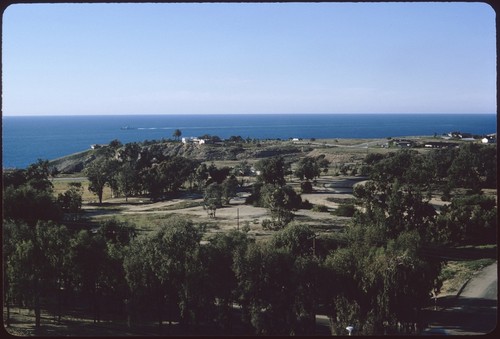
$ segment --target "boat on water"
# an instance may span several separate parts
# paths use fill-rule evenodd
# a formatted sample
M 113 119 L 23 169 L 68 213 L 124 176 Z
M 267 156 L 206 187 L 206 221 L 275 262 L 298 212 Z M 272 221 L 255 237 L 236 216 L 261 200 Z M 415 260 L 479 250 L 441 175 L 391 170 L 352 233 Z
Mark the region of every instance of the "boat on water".
M 127 125 L 122 127 L 121 126 L 121 130 L 129 130 L 134 129 Z

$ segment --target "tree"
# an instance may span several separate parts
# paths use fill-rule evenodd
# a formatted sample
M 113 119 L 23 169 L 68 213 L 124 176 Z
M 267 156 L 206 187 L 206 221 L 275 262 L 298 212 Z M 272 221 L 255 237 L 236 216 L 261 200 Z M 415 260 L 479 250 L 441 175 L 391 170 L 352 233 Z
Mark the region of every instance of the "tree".
M 3 194 L 3 215 L 4 219 L 22 220 L 31 225 L 35 225 L 38 220 L 50 220 L 59 221 L 61 218 L 61 211 L 59 206 L 56 202 L 51 191 L 40 190 L 36 189 L 26 183 L 17 188 L 10 186 L 5 188 Z
M 208 171 L 212 182 L 217 182 L 215 183 L 221 184 L 228 177 L 231 172 L 231 168 L 226 166 L 227 167 L 217 168 L 213 163 L 208 167 Z
M 29 165 L 25 173 L 26 179 L 26 183 L 32 187 L 37 190 L 51 192 L 53 187 L 52 183 L 49 179 L 51 173 L 51 169 L 50 169 L 48 160 L 43 160 L 39 159 L 36 163 Z
M 261 172 L 258 176 L 258 180 L 264 183 L 269 184 L 280 186 L 284 186 L 286 184 L 285 175 L 286 165 L 283 157 L 274 157 L 270 158 L 261 160 L 256 164 L 256 169 Z
M 182 134 L 181 130 L 177 129 L 173 132 L 172 136 L 178 141 Z
M 437 220 L 437 229 L 445 234 L 443 241 L 457 245 L 480 244 L 495 241 L 497 233 L 497 206 L 494 198 L 483 195 L 472 195 L 461 197 L 455 197 L 452 201 L 450 205 L 443 206 Z
M 89 185 L 88 189 L 92 192 L 97 195 L 99 200 L 99 204 L 102 204 L 103 194 L 104 188 L 107 183 L 108 185 L 113 174 L 110 170 L 111 168 L 110 161 L 105 158 L 99 158 L 92 162 L 85 168 L 84 172 L 87 177 L 89 181 Z
M 121 147 L 122 147 L 122 143 L 117 139 L 112 140 L 109 144 L 109 148 L 113 149 L 111 150 L 116 150 Z
M 242 306 L 243 315 L 255 329 L 255 333 L 259 335 L 266 335 L 289 334 L 288 324 L 283 322 L 284 319 L 290 319 L 289 315 L 292 311 L 291 294 L 289 287 L 291 281 L 292 261 L 283 251 L 278 252 L 266 245 L 257 243 L 250 245 L 244 255 L 237 258 L 235 269 L 239 284 L 239 301 Z M 275 313 L 280 311 L 280 315 Z
M 120 167 L 119 171 L 116 173 L 115 178 L 117 186 L 118 191 L 125 196 L 125 201 L 128 201 L 128 197 L 133 194 L 137 187 L 138 174 L 135 168 L 135 165 L 131 162 L 123 162 Z
M 271 185 L 265 185 L 264 189 L 261 193 L 265 202 L 265 206 L 269 209 L 273 220 L 267 227 L 271 229 L 279 229 L 285 227 L 289 222 L 293 220 L 294 216 L 292 211 L 297 210 L 300 206 L 302 201 L 300 195 L 297 194 L 291 186 L 285 185 L 287 186 L 278 187 Z
M 83 190 L 81 183 L 77 182 L 73 182 L 69 184 L 69 189 L 63 193 L 59 193 L 57 201 L 61 207 L 64 212 L 69 213 L 75 215 L 78 220 L 78 215 L 81 211 Z
M 39 328 L 41 324 L 41 312 L 43 300 L 50 300 L 53 295 L 59 295 L 60 288 L 69 275 L 68 250 L 69 234 L 65 226 L 58 225 L 52 222 L 40 221 L 33 227 L 28 227 L 22 223 L 10 224 L 10 231 L 7 235 L 13 236 L 6 243 L 10 244 L 8 253 L 6 270 L 9 290 L 9 296 L 25 301 L 35 311 L 35 327 Z M 59 318 L 61 313 L 59 307 Z
M 307 264 L 282 248 L 278 248 L 266 243 L 256 243 L 248 246 L 246 251 L 235 259 L 235 272 L 238 280 L 239 302 L 242 306 L 243 317 L 254 327 L 256 335 L 286 335 L 301 334 L 300 330 L 306 328 L 303 321 L 304 317 L 311 319 L 311 314 L 306 311 L 308 302 L 315 303 L 311 300 L 307 301 L 306 295 L 312 296 L 305 289 L 307 284 L 314 288 L 312 275 L 308 279 L 301 274 L 306 272 Z M 309 335 L 312 330 L 309 326 Z
M 205 188 L 204 197 L 204 202 L 203 200 L 204 207 L 207 211 L 207 212 L 211 217 L 215 218 L 215 213 L 218 208 L 222 207 L 222 194 L 223 196 L 222 187 L 215 182 Z
M 94 317 L 94 323 L 100 322 L 102 289 L 105 285 L 105 279 L 108 259 L 106 249 L 106 243 L 104 238 L 99 234 L 93 234 L 86 230 L 81 230 L 71 239 L 70 248 L 70 253 L 73 264 L 73 278 L 84 298 L 89 302 L 88 306 Z
M 202 163 L 197 166 L 194 173 L 194 179 L 199 190 L 205 189 L 204 188 L 206 183 L 209 177 L 209 172 L 208 168 L 205 163 Z
M 208 282 L 214 298 L 218 301 L 215 308 L 215 315 L 216 323 L 224 329 L 230 332 L 232 327 L 232 304 L 237 301 L 237 292 L 238 282 L 234 268 L 236 264 L 236 258 L 244 254 L 251 240 L 245 235 L 247 234 L 233 230 L 226 233 L 217 233 L 209 239 L 209 243 L 205 246 L 205 254 L 208 259 L 207 264 L 208 273 L 210 278 Z
M 298 256 L 308 256 L 313 254 L 313 244 L 315 233 L 306 225 L 301 224 L 297 223 L 292 223 L 287 227 L 279 231 L 273 235 L 271 242 L 272 246 L 276 248 L 281 248 L 285 249 L 293 255 L 297 257 Z
M 301 159 L 298 163 L 297 168 L 294 174 L 301 180 L 311 181 L 319 177 L 322 171 L 325 172 L 328 170 L 328 166 L 330 162 L 322 155 L 317 157 L 309 157 L 307 156 Z
M 157 231 L 146 238 L 135 239 L 131 244 L 131 249 L 137 249 L 142 255 L 138 258 L 136 253 L 130 251 L 125 260 L 125 265 L 127 281 L 132 291 L 132 296 L 138 297 L 142 286 L 146 286 L 155 294 L 154 299 L 157 304 L 157 314 L 160 330 L 162 325 L 164 304 L 175 304 L 180 308 L 181 323 L 189 322 L 191 312 L 195 311 L 192 298 L 196 293 L 195 287 L 200 285 L 195 283 L 200 278 L 196 268 L 200 268 L 195 262 L 201 238 L 200 232 L 189 220 L 177 217 L 172 217 L 164 222 Z
M 222 196 L 225 204 L 229 204 L 230 199 L 236 196 L 238 187 L 238 182 L 235 176 L 233 175 L 232 175 L 228 177 L 222 182 Z

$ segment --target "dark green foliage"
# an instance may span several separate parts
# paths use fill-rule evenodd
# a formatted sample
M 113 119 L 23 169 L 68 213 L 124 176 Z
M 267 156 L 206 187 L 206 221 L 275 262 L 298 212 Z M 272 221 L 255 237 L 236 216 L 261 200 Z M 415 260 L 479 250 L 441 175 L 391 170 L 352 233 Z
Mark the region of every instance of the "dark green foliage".
M 296 223 L 292 223 L 292 224 L 274 234 L 271 242 L 271 246 L 278 248 L 285 249 L 293 255 L 298 256 L 312 255 L 313 244 L 313 240 L 316 234 L 308 226 Z
M 222 195 L 225 204 L 229 204 L 231 198 L 237 197 L 236 196 L 239 184 L 235 176 L 233 175 L 232 175 L 228 177 L 222 182 Z
M 269 229 L 279 229 L 285 227 L 294 217 L 293 211 L 299 209 L 302 203 L 301 197 L 294 191 L 292 187 L 287 185 L 279 187 L 271 185 L 264 185 L 261 194 L 264 204 L 270 211 L 272 219 Z
M 250 323 L 254 329 L 256 334 L 265 335 L 277 335 L 310 334 L 314 333 L 311 319 L 314 319 L 314 293 L 318 276 L 318 265 L 312 258 L 296 257 L 284 249 L 277 249 L 269 245 L 257 243 L 249 246 L 246 252 L 237 258 L 235 269 L 239 284 L 238 288 L 244 319 Z
M 151 167 L 145 167 L 140 170 L 139 175 L 143 187 L 150 195 L 151 199 L 156 200 L 164 198 L 166 195 L 178 192 L 181 187 L 195 172 L 199 165 L 198 161 L 185 158 L 183 157 L 176 156 L 167 158 L 161 162 L 152 164 Z
M 175 130 L 174 131 L 172 135 L 175 139 L 176 140 L 178 141 L 180 138 L 182 134 L 181 130 L 177 129 Z
M 497 236 L 497 205 L 494 198 L 481 195 L 470 195 L 472 196 L 457 197 L 453 199 L 451 204 L 443 207 L 437 220 L 439 228 L 445 236 L 444 241 L 454 244 L 476 244 L 496 242 Z
M 313 191 L 313 187 L 311 182 L 309 181 L 304 181 L 306 182 L 301 182 L 300 186 L 301 188 L 301 192 L 304 193 L 311 193 Z
M 31 225 L 35 225 L 38 220 L 49 220 L 58 221 L 62 218 L 61 208 L 57 203 L 53 196 L 53 187 L 49 177 L 51 172 L 48 165 L 48 161 L 38 160 L 38 162 L 29 166 L 26 170 L 17 170 L 3 173 L 4 184 L 3 189 L 3 218 L 24 221 Z
M 351 204 L 340 204 L 337 208 L 333 213 L 338 216 L 348 217 L 352 217 L 354 214 L 356 210 L 356 209 L 355 205 Z
M 227 139 L 229 142 L 236 143 L 242 143 L 246 141 L 240 136 L 231 136 Z
M 115 219 L 107 219 L 101 223 L 97 231 L 100 236 L 102 236 L 107 243 L 118 244 L 122 246 L 128 245 L 132 239 L 134 239 L 136 235 L 135 227 L 125 222 L 120 222 Z
M 26 222 L 31 225 L 36 224 L 38 220 L 51 220 L 58 221 L 62 218 L 61 210 L 50 191 L 38 190 L 29 185 L 26 184 L 14 189 L 12 186 L 6 187 L 3 192 L 3 218 L 8 219 L 21 220 Z
M 219 233 L 210 238 L 209 244 L 205 246 L 204 254 L 207 258 L 207 268 L 209 276 L 208 282 L 214 298 L 218 300 L 215 310 L 215 322 L 224 330 L 230 332 L 232 324 L 232 304 L 237 301 L 237 293 L 238 281 L 235 273 L 233 269 L 237 257 L 242 256 L 250 242 L 245 234 L 237 231 L 232 231 L 228 233 Z
M 274 157 L 261 160 L 256 165 L 256 169 L 261 172 L 258 176 L 258 180 L 265 184 L 269 184 L 278 186 L 282 186 L 286 184 L 285 176 L 286 166 L 285 162 L 283 157 Z
M 328 207 L 324 205 L 314 205 L 312 209 L 312 211 L 317 212 L 324 212 L 322 213 L 328 212 Z
M 59 193 L 57 200 L 58 203 L 64 212 L 75 214 L 81 213 L 82 201 L 83 189 L 80 183 L 69 183 L 70 188 L 63 193 Z
M 205 188 L 203 205 L 207 212 L 210 216 L 215 218 L 215 214 L 217 209 L 222 207 L 223 189 L 220 185 L 215 182 Z
M 39 221 L 35 226 L 27 226 L 26 224 L 9 222 L 5 225 L 6 231 L 2 234 L 7 237 L 3 239 L 4 245 L 4 254 L 7 289 L 4 293 L 10 302 L 25 303 L 35 311 L 35 327 L 39 328 L 41 324 L 41 311 L 42 307 L 46 308 L 50 305 L 44 304 L 43 300 L 53 297 L 57 298 L 61 288 L 70 277 L 69 266 L 67 261 L 69 248 L 69 234 L 66 227 L 50 222 Z
M 208 172 L 212 181 L 217 183 L 220 184 L 228 177 L 231 172 L 231 168 L 229 167 L 218 168 L 213 164 L 211 164 L 208 168 Z
M 109 183 L 113 176 L 113 170 L 115 166 L 115 162 L 107 159 L 108 158 L 101 158 L 91 163 L 85 168 L 84 173 L 87 177 L 89 181 L 89 185 L 88 189 L 92 192 L 97 195 L 100 204 L 102 204 L 102 199 L 105 185 L 109 184 Z
M 135 312 L 144 308 L 144 303 L 150 303 L 154 299 L 160 329 L 165 310 L 173 310 L 173 306 L 177 305 L 179 313 L 177 314 L 183 324 L 187 324 L 202 317 L 203 305 L 203 298 L 210 296 L 203 292 L 209 293 L 205 288 L 207 284 L 205 268 L 201 264 L 201 258 L 199 250 L 199 243 L 201 235 L 197 228 L 188 220 L 179 218 L 170 218 L 163 223 L 158 231 L 146 238 L 142 238 L 132 242 L 131 250 L 125 258 L 124 262 L 127 281 L 134 297 Z M 169 320 L 172 320 L 173 314 L 169 313 Z
M 326 160 L 324 154 L 316 157 L 309 157 L 307 156 L 301 159 L 300 160 L 297 165 L 297 169 L 295 170 L 295 174 L 300 180 L 304 180 L 309 181 L 319 177 L 322 172 L 327 172 L 330 161 Z

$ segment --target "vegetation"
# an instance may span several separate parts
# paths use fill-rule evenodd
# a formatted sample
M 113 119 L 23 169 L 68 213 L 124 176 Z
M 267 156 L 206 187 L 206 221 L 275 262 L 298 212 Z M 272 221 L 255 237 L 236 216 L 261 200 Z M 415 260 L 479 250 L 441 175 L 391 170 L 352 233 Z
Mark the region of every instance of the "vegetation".
M 67 190 L 56 194 L 50 179 L 53 174 L 48 162 L 41 160 L 24 170 L 4 172 L 3 213 L 4 305 L 8 327 L 11 307 L 26 307 L 34 311 L 36 329 L 43 326 L 42 312 L 49 312 L 58 322 L 75 310 L 83 310 L 96 324 L 106 319 L 120 319 L 125 328 L 139 328 L 144 323 L 155 321 L 158 334 L 196 334 L 207 329 L 216 334 L 314 335 L 316 314 L 329 316 L 331 334 L 343 335 L 347 324 L 354 326 L 357 334 L 370 335 L 414 332 L 420 323 L 422 311 L 443 286 L 443 281 L 455 274 L 443 257 L 430 250 L 437 248 L 463 249 L 469 246 L 496 246 L 497 212 L 496 200 L 482 191 L 496 186 L 496 148 L 467 143 L 458 149 L 443 149 L 420 152 L 412 150 L 367 154 L 362 163 L 353 165 L 333 164 L 342 170 L 364 173 L 369 180 L 353 187 L 354 200 L 341 201 L 334 214 L 350 218 L 350 224 L 333 235 L 326 236 L 297 218 L 295 213 L 306 205 L 299 192 L 314 192 L 314 185 L 302 185 L 318 180 L 331 164 L 325 156 L 304 156 L 300 158 L 269 156 L 253 163 L 240 161 L 234 167 L 203 162 L 179 155 L 165 154 L 161 143 L 127 144 L 114 140 L 107 146 L 96 150 L 84 170 L 91 191 L 102 205 L 105 188 L 128 201 L 133 197 L 154 201 L 174 199 L 181 191 L 199 195 L 203 206 L 212 218 L 213 228 L 217 228 L 216 210 L 225 208 L 238 193 L 250 193 L 247 203 L 265 208 L 269 217 L 259 226 L 247 222 L 241 230 L 207 233 L 208 225 L 183 216 L 166 214 L 130 218 L 134 223 L 118 218 L 85 219 L 82 210 L 83 185 L 79 182 L 70 183 Z M 451 201 L 437 210 L 431 204 L 431 197 L 446 193 Z M 261 227 L 271 235 L 260 241 L 250 231 L 252 227 Z M 231 137 L 230 144 L 251 142 L 240 137 Z M 329 210 L 325 205 L 314 205 L 312 213 Z M 177 208 L 197 205 L 173 202 Z M 298 184 L 286 179 L 294 176 L 300 180 Z M 491 260 L 481 260 L 479 266 L 487 265 Z M 213 142 L 220 142 L 220 138 L 210 137 Z

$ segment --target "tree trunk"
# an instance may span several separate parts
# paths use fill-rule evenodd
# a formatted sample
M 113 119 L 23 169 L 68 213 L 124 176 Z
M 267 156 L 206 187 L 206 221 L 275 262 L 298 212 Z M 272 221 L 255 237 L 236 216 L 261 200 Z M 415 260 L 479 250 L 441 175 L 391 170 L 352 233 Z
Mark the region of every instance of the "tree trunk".
M 34 307 L 35 317 L 35 328 L 40 328 L 41 324 L 41 317 L 40 302 L 40 298 L 37 292 L 36 291 Z
M 6 327 L 10 327 L 10 304 L 9 299 L 7 293 L 6 294 L 5 298 L 6 300 L 6 313 L 5 325 Z

